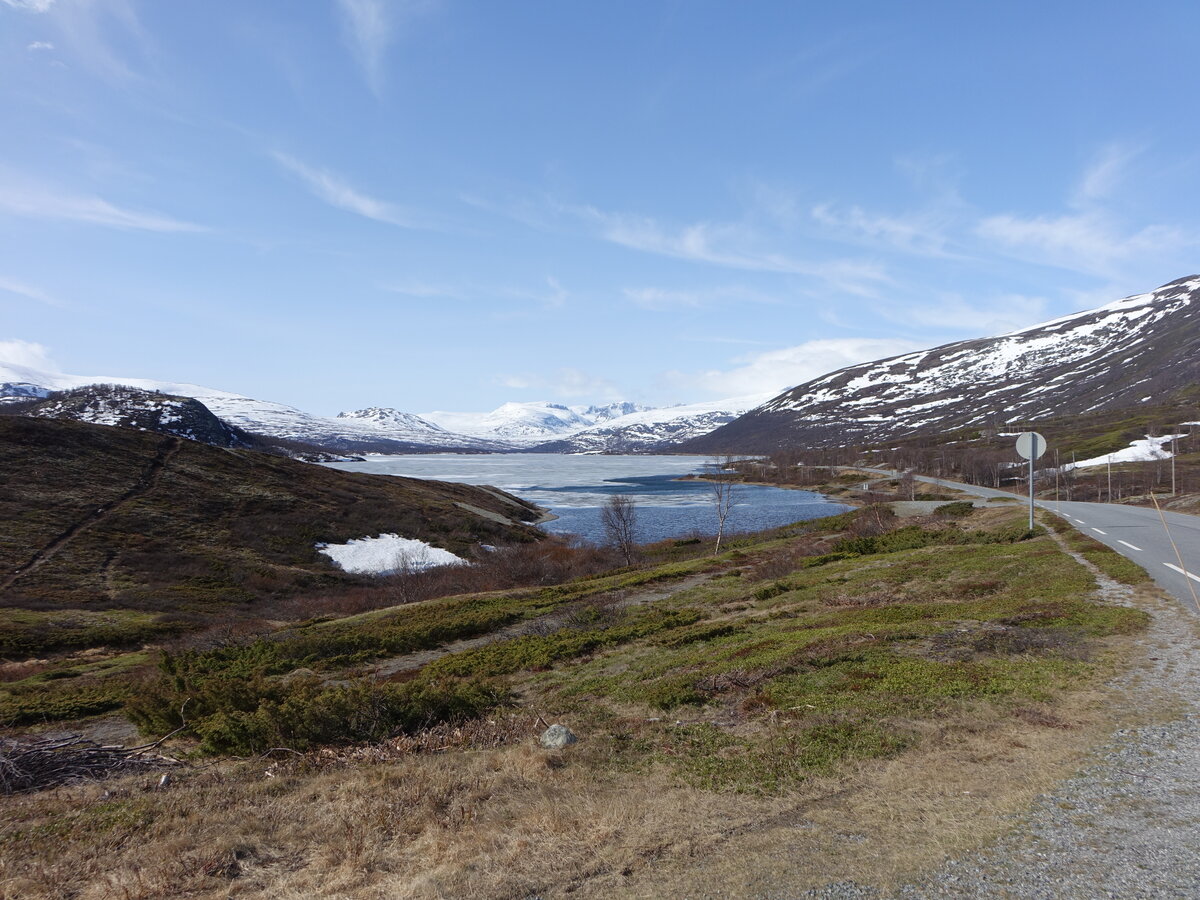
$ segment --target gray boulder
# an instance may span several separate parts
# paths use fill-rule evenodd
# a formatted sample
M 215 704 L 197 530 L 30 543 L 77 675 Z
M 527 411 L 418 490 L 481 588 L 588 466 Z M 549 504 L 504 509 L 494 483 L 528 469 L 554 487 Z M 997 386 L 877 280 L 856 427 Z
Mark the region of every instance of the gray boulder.
M 542 748 L 558 750 L 577 742 L 577 738 L 566 726 L 559 724 L 553 724 L 541 736 L 539 742 Z

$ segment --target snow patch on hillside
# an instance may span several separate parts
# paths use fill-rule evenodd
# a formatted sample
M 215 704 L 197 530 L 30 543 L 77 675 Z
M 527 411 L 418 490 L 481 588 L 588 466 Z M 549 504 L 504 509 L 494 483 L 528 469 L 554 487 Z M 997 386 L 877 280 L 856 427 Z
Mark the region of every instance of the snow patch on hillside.
M 1132 441 L 1129 447 L 1109 454 L 1074 463 L 1074 468 L 1080 468 L 1121 463 L 1163 460 L 1171 458 L 1172 453 L 1163 447 L 1173 439 L 1187 437 L 1186 433 L 1154 437 L 1148 436 L 1144 439 Z
M 394 533 L 388 533 L 377 536 L 353 539 L 343 544 L 320 543 L 316 545 L 319 552 L 329 557 L 337 565 L 348 573 L 382 575 L 404 572 L 422 571 L 439 566 L 465 564 L 465 560 L 448 551 L 435 547 L 421 540 L 404 538 Z

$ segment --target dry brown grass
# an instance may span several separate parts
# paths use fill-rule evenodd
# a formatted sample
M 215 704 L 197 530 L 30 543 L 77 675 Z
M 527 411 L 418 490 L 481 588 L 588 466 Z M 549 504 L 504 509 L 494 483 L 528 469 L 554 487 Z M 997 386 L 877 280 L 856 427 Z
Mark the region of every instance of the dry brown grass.
M 643 869 L 649 860 L 711 846 L 732 813 L 746 821 L 773 805 L 680 788 L 656 776 L 615 776 L 589 763 L 586 753 L 549 754 L 526 742 L 519 746 L 471 753 L 403 756 L 384 764 L 325 765 L 309 760 L 268 760 L 192 775 L 160 793 L 135 778 L 108 787 L 75 788 L 12 803 L 4 818 L 23 821 L 26 836 L 8 842 L 0 873 L 0 896 L 8 898 L 276 897 L 518 897 L 537 890 L 552 894 L 602 874 Z M 46 843 L 48 823 L 70 821 L 51 848 Z
M 965 707 L 939 721 L 912 724 L 924 734 L 918 748 L 892 760 L 857 764 L 835 778 L 814 779 L 784 797 L 764 798 L 694 789 L 658 770 L 636 773 L 614 769 L 589 736 L 562 754 L 536 749 L 532 734 L 541 727 L 527 716 L 461 731 L 446 728 L 407 745 L 298 758 L 288 754 L 192 771 L 161 792 L 149 776 L 10 799 L 0 818 L 6 837 L 0 863 L 0 898 L 15 900 L 183 897 L 376 898 L 623 896 L 656 897 L 755 896 L 785 885 L 792 891 L 844 877 L 884 885 L 978 844 L 1010 826 L 1012 814 L 1076 765 L 1083 752 L 1136 707 L 1108 689 L 1070 694 L 1052 708 L 1025 707 L 1008 716 L 984 706 Z M 1113 638 L 1106 645 L 1110 665 L 1136 652 L 1135 638 Z
M 0 810 L 0 900 L 143 898 L 381 898 L 622 896 L 637 897 L 780 896 L 843 878 L 885 887 L 1006 831 L 1018 811 L 1079 764 L 1085 752 L 1115 728 L 1167 708 L 1170 702 L 1133 677 L 1105 687 L 1102 676 L 1140 666 L 1158 651 L 1144 636 L 1097 638 L 1090 664 L 1097 675 L 1085 690 L 1056 694 L 1045 704 L 946 703 L 939 717 L 897 723 L 915 736 L 910 749 L 892 758 L 844 763 L 833 776 L 813 776 L 768 796 L 689 787 L 670 760 L 687 731 L 671 725 L 676 714 L 728 718 L 732 730 L 757 729 L 766 739 L 791 726 L 785 715 L 745 709 L 758 670 L 725 672 L 711 679 L 712 704 L 651 719 L 644 705 L 611 703 L 606 718 L 585 702 L 565 719 L 582 741 L 561 754 L 541 751 L 534 738 L 545 724 L 529 714 L 448 726 L 372 747 L 297 755 L 289 752 L 189 769 L 160 791 L 148 775 L 12 798 Z M 1139 605 L 1160 615 L 1180 634 L 1194 637 L 1155 591 L 1143 586 L 1132 591 Z M 631 762 L 613 738 L 617 730 L 655 743 L 656 751 Z M 888 591 L 884 582 L 862 582 L 864 594 L 880 601 Z M 520 684 L 527 701 L 538 695 L 536 672 Z M 972 596 L 992 590 L 987 580 L 962 581 Z M 757 616 L 754 605 L 735 604 L 735 611 Z M 805 652 L 820 654 L 834 645 L 817 643 Z M 829 640 L 862 641 L 858 634 Z

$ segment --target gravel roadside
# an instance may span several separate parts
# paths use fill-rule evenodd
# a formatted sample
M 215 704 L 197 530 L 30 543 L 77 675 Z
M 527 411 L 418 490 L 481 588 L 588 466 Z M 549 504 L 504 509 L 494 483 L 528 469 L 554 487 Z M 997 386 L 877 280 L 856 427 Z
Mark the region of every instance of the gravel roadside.
M 799 895 L 812 898 L 1017 898 L 1200 898 L 1200 703 L 1200 655 L 1197 651 L 1197 621 L 1174 601 L 1164 601 L 1154 612 L 1145 663 L 1114 685 L 1131 721 L 1149 720 L 1121 730 L 1090 754 L 1079 771 L 1050 793 L 1042 796 L 1002 839 L 983 849 L 947 862 L 918 879 L 890 892 L 855 883 L 835 882 Z M 1128 602 L 1129 589 L 1099 576 L 1102 591 L 1111 601 Z

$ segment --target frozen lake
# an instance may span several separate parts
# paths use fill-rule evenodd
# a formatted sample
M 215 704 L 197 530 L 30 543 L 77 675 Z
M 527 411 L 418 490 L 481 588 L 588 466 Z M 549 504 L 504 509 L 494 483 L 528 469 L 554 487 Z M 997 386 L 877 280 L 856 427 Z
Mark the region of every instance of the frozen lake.
M 648 542 L 695 533 L 715 534 L 716 522 L 710 484 L 700 481 L 678 481 L 683 476 L 703 471 L 712 460 L 708 457 L 521 454 L 473 455 L 435 454 L 373 457 L 363 462 L 330 463 L 331 467 L 349 471 L 416 477 L 497 487 L 551 510 L 558 518 L 541 526 L 550 533 L 575 534 L 588 541 L 602 542 L 604 537 L 599 518 L 600 507 L 614 494 L 628 494 L 636 503 L 639 542 Z M 847 508 L 816 493 L 752 485 L 737 486 L 736 504 L 726 523 L 727 532 L 753 531 L 838 513 Z

